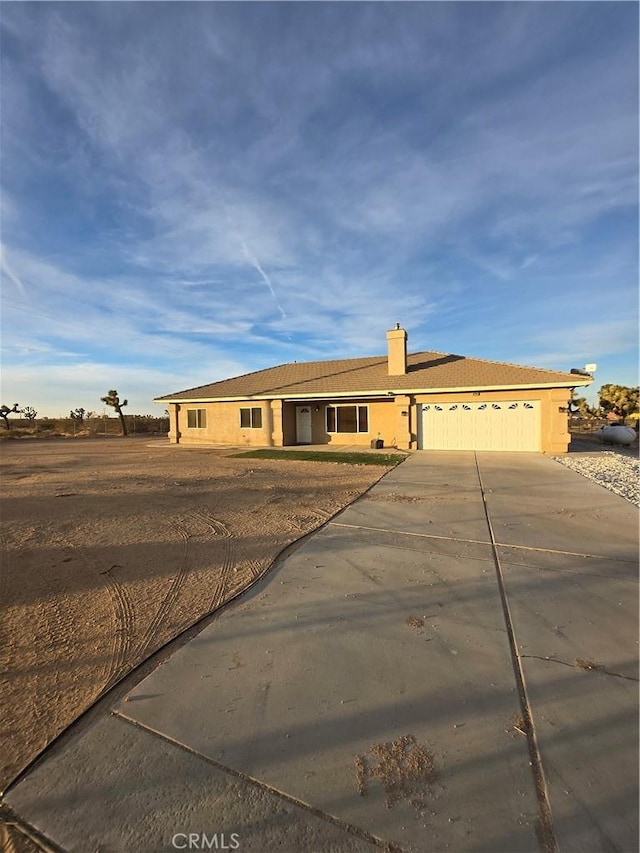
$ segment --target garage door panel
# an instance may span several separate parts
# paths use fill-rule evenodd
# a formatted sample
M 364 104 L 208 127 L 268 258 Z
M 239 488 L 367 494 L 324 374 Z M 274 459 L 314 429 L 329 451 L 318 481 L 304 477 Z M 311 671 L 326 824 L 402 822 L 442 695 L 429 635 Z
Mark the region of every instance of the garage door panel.
M 540 449 L 540 402 L 515 400 L 481 403 L 470 401 L 447 404 L 422 404 L 420 445 L 422 449 L 465 450 L 489 450 L 536 451 Z

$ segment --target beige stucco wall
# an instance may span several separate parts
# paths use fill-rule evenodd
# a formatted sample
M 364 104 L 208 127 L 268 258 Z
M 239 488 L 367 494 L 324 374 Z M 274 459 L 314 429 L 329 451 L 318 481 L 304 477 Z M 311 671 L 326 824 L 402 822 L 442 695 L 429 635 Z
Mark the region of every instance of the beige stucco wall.
M 170 405 L 170 425 L 169 438 L 171 442 L 186 445 L 291 446 L 296 444 L 296 406 L 306 405 L 311 408 L 312 420 L 312 443 L 341 445 L 348 444 L 369 446 L 372 439 L 381 438 L 386 446 L 409 447 L 409 398 L 403 398 L 377 401 L 362 400 L 300 401 L 292 402 L 270 401 L 220 402 Z M 326 428 L 326 405 L 366 405 L 369 410 L 369 431 L 365 433 L 327 433 Z M 262 429 L 241 429 L 240 424 L 240 408 L 261 407 L 263 424 Z M 205 409 L 207 413 L 207 424 L 205 428 L 187 428 L 187 413 L 188 409 Z
M 447 394 L 417 395 L 412 399 L 411 414 L 411 447 L 417 447 L 418 403 L 452 403 L 470 400 L 477 403 L 486 402 L 495 402 L 511 400 L 540 401 L 540 409 L 541 451 L 545 453 L 566 453 L 570 439 L 567 408 L 571 395 L 570 389 L 535 389 L 508 391 L 464 392 Z
M 336 399 L 336 400 L 284 402 L 287 425 L 284 436 L 284 445 L 292 445 L 296 443 L 296 406 L 309 406 L 311 410 L 312 424 L 312 444 L 370 446 L 371 440 L 379 438 L 383 440 L 385 446 L 389 447 L 396 441 L 399 433 L 399 427 L 406 429 L 405 424 L 398 424 L 399 415 L 393 399 L 373 401 L 365 399 L 346 400 Z M 368 407 L 368 432 L 356 433 L 328 433 L 326 429 L 326 409 L 327 405 L 352 405 Z
M 256 447 L 296 445 L 296 406 L 309 405 L 312 413 L 312 444 L 352 445 L 369 446 L 372 439 L 381 438 L 385 447 L 395 446 L 402 449 L 417 448 L 418 404 L 469 401 L 478 402 L 495 402 L 515 399 L 540 401 L 541 451 L 548 453 L 566 452 L 569 441 L 567 405 L 571 395 L 569 389 L 533 389 L 516 391 L 466 392 L 447 394 L 400 396 L 386 400 L 339 400 L 282 402 L 278 400 L 270 401 L 222 402 L 170 405 L 170 442 L 188 445 L 228 445 Z M 326 406 L 344 404 L 367 405 L 369 410 L 369 431 L 365 433 L 326 433 Z M 241 429 L 240 424 L 240 408 L 260 407 L 262 411 L 262 429 Z M 207 411 L 207 425 L 205 429 L 187 428 L 187 410 L 201 408 Z
M 549 453 L 567 452 L 570 441 L 568 405 L 571 398 L 571 389 L 551 389 L 543 392 L 542 403 L 542 421 L 541 425 L 542 437 L 542 452 Z
M 171 442 L 186 445 L 224 445 L 265 447 L 273 444 L 273 429 L 272 418 L 277 421 L 278 412 L 272 412 L 270 401 L 247 401 L 246 403 L 230 402 L 197 403 L 189 404 L 172 404 L 170 408 L 170 427 L 169 438 Z M 260 408 L 262 412 L 262 429 L 240 428 L 240 408 Z M 187 423 L 187 413 L 188 409 L 204 409 L 206 413 L 206 428 L 188 428 Z

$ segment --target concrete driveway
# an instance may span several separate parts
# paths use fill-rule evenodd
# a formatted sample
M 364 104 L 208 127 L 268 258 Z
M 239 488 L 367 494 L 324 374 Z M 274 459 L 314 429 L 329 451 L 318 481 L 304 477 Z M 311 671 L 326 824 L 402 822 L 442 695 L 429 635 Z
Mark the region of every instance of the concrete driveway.
M 94 722 L 54 748 L 5 798 L 19 820 L 65 851 L 168 851 L 178 849 L 238 849 L 244 851 L 362 851 L 380 848 L 410 851 L 637 851 L 638 845 L 638 521 L 633 505 L 541 455 L 518 453 L 416 453 L 287 557 L 268 576 Z

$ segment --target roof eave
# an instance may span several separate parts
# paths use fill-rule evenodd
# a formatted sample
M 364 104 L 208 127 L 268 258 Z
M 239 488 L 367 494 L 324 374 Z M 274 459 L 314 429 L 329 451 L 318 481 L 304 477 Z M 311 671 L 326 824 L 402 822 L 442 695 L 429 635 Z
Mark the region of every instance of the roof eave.
M 491 391 L 510 391 L 578 387 L 592 384 L 593 378 L 575 376 L 565 381 L 552 383 L 511 384 L 501 385 L 475 385 L 456 387 L 399 389 L 393 391 L 389 388 L 385 389 L 335 392 L 328 391 L 304 393 L 266 393 L 238 396 L 220 396 L 182 397 L 178 395 L 171 397 L 154 398 L 153 403 L 239 402 L 248 400 L 257 401 L 279 399 L 283 400 L 292 399 L 330 399 L 400 396 L 423 394 L 484 392 Z

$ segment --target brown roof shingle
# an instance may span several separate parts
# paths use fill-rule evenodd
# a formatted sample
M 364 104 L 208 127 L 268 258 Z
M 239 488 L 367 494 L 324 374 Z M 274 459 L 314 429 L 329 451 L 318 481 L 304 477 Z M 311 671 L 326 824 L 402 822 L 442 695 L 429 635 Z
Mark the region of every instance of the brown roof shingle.
M 451 354 L 429 351 L 407 355 L 407 371 L 406 375 L 388 376 L 386 356 L 307 362 L 293 362 L 204 385 L 156 398 L 159 401 L 171 401 L 263 397 L 302 397 L 306 395 L 369 394 L 373 392 L 409 392 L 464 388 L 561 386 L 568 387 L 589 384 L 587 378 L 568 373 L 472 358 Z

